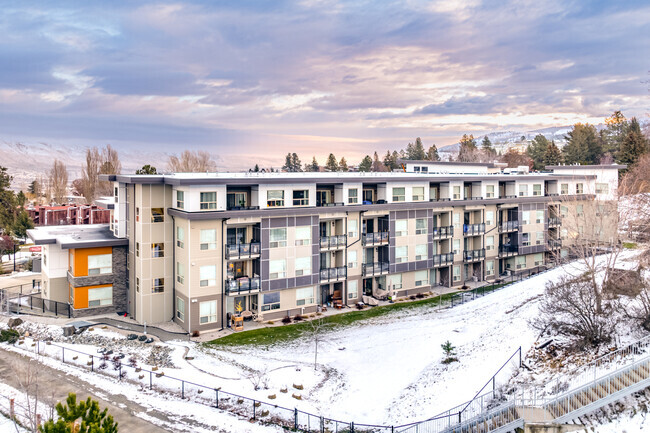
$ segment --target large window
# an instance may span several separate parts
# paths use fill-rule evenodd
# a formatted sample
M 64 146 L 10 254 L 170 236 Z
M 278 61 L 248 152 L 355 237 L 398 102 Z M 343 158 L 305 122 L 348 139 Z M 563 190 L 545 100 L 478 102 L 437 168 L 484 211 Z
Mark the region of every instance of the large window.
M 357 204 L 358 202 L 358 189 L 354 188 L 355 189 L 349 189 L 348 192 L 348 204 Z
M 176 207 L 180 209 L 184 209 L 184 191 L 176 191 L 176 200 L 177 202 Z
M 560 208 L 560 214 L 562 218 L 564 218 L 568 216 L 568 207 L 566 206 L 561 205 Z
M 200 250 L 211 250 L 216 249 L 216 229 L 204 229 L 200 231 Z
M 486 261 L 486 275 L 490 276 L 493 275 L 494 275 L 494 261 Z
M 537 210 L 535 215 L 536 215 L 535 223 L 539 224 L 544 222 L 544 210 Z
M 455 200 L 459 200 L 461 197 L 461 187 L 459 186 L 453 186 L 453 199 Z
M 177 270 L 176 268 L 177 281 L 182 284 L 184 283 L 185 269 L 184 265 L 180 262 L 177 262 Z
M 302 306 L 312 304 L 314 303 L 314 287 L 308 287 L 306 288 L 301 288 L 296 290 L 296 306 Z
M 609 192 L 609 184 L 607 183 L 596 183 L 596 194 L 608 194 Z
M 279 207 L 284 206 L 284 190 L 268 190 L 267 193 L 267 207 Z
M 486 188 L 486 198 L 494 198 L 494 185 L 487 185 Z
M 152 257 L 155 258 L 159 258 L 164 257 L 164 244 L 162 243 L 152 243 Z
M 269 234 L 269 248 L 287 247 L 287 228 L 276 228 L 274 229 L 270 229 Z
M 530 211 L 523 211 L 522 214 L 522 224 L 530 224 Z
M 576 186 L 576 194 L 583 194 L 584 192 L 584 187 L 583 183 L 577 183 Z
M 309 204 L 309 190 L 294 190 L 293 193 L 293 206 L 308 206 Z
M 541 196 L 542 191 L 541 184 L 534 184 L 533 187 L 533 196 Z
M 569 191 L 569 185 L 566 183 L 562 183 L 561 186 L 561 192 L 559 192 L 563 195 L 567 195 Z
M 261 306 L 262 311 L 267 311 L 280 309 L 280 292 L 273 293 L 263 294 L 262 301 L 262 308 Z
M 485 223 L 487 226 L 495 224 L 494 223 L 494 211 L 486 211 L 485 214 Z
M 520 256 L 516 257 L 516 268 L 518 269 L 522 269 L 526 267 L 526 257 L 524 256 Z
M 453 225 L 455 229 L 456 229 L 460 228 L 460 213 L 453 213 Z
M 184 231 L 183 227 L 177 227 L 177 237 L 176 235 L 177 241 L 177 246 L 181 248 L 184 248 Z
M 217 318 L 216 312 L 217 310 L 217 301 L 206 301 L 199 304 L 199 323 L 204 324 L 216 322 Z
M 357 251 L 348 251 L 347 259 L 348 261 L 348 268 L 352 269 L 357 267 L 358 263 L 357 255 Z
M 297 257 L 295 260 L 295 276 L 302 276 L 311 274 L 311 256 L 307 256 L 305 257 Z
M 544 232 L 536 232 L 536 245 L 543 245 L 544 243 Z
M 428 230 L 427 223 L 427 219 L 425 218 L 419 218 L 417 219 L 416 220 L 416 235 L 423 234 L 427 234 Z
M 459 239 L 455 239 L 454 241 L 453 239 L 453 254 L 459 254 L 460 250 L 460 241 Z
M 286 259 L 282 259 L 278 260 L 269 260 L 269 279 L 275 279 L 286 278 Z
M 578 217 L 580 217 L 584 216 L 584 205 L 580 204 L 579 203 L 576 207 L 576 213 Z
M 394 290 L 398 290 L 402 289 L 402 276 L 401 274 L 397 274 L 395 275 L 389 275 L 388 278 L 388 287 L 390 290 L 391 286 Z
M 534 258 L 534 266 L 539 266 L 543 265 L 543 255 L 542 253 L 538 253 L 533 256 Z
M 295 246 L 306 245 L 311 245 L 311 236 L 312 226 L 297 226 L 295 229 Z
M 400 263 L 409 261 L 408 260 L 408 246 L 399 246 L 395 248 L 395 263 Z
M 461 269 L 459 265 L 453 267 L 453 281 L 456 282 L 461 280 Z
M 213 210 L 217 209 L 217 192 L 200 192 L 200 210 Z
M 415 286 L 418 287 L 424 286 L 428 284 L 428 271 L 426 270 L 423 270 L 415 272 Z
M 425 198 L 424 193 L 424 187 L 413 187 L 412 190 L 413 201 L 424 201 Z
M 415 260 L 426 260 L 428 257 L 428 245 L 426 244 L 417 244 L 415 248 L 415 253 L 416 255 Z
M 100 255 L 92 255 L 88 256 L 88 275 L 93 275 L 108 274 L 112 273 L 112 254 L 104 254 Z
M 392 201 L 395 202 L 401 202 L 405 201 L 406 196 L 405 195 L 405 188 L 403 187 L 396 187 L 392 188 Z
M 177 297 L 176 308 L 176 316 L 180 321 L 184 322 L 185 320 L 185 302 L 183 298 Z
M 519 196 L 528 196 L 528 185 L 524 184 L 520 184 L 519 187 Z
M 530 233 L 522 233 L 521 238 L 522 239 L 521 244 L 523 246 L 530 246 Z
M 152 281 L 152 293 L 163 293 L 164 291 L 164 278 L 154 278 Z
M 151 208 L 151 215 L 152 223 L 157 223 L 164 222 L 164 215 L 163 208 Z
M 200 287 L 216 286 L 216 265 L 208 265 L 206 266 L 201 266 L 199 272 L 200 270 Z
M 348 295 L 348 299 L 356 299 L 358 296 L 358 281 L 354 280 L 352 281 L 348 281 L 347 283 Z
M 403 236 L 407 236 L 408 234 L 408 220 L 404 219 L 399 219 L 395 221 L 395 236 L 398 237 Z
M 494 250 L 494 236 L 486 236 L 485 239 L 485 245 L 486 251 L 489 251 Z
M 88 307 L 96 307 L 112 305 L 113 301 L 113 286 L 103 287 L 91 289 L 88 290 Z
M 358 220 L 354 219 L 352 219 L 348 221 L 348 237 L 352 238 L 356 238 L 358 235 Z

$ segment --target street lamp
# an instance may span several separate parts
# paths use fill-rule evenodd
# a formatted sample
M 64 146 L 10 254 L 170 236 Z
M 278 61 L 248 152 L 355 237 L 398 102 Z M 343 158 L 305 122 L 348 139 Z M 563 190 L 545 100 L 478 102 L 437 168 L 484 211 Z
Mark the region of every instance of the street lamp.
M 13 247 L 13 270 L 15 273 L 16 269 L 16 245 L 14 242 Z

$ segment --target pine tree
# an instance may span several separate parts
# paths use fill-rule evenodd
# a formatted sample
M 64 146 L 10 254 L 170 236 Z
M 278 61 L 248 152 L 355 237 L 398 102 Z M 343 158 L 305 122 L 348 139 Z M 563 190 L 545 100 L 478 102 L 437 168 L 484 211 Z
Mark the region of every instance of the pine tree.
M 379 159 L 378 154 L 375 150 L 372 165 L 372 171 L 376 172 L 380 172 L 385 170 L 384 166 L 382 164 Z
M 562 150 L 564 159 L 566 164 L 598 164 L 602 153 L 602 149 L 599 141 L 596 136 L 596 130 L 594 125 L 577 123 L 565 138 L 567 139 L 567 143 Z
M 107 414 L 107 409 L 100 411 L 98 402 L 88 397 L 86 401 L 81 401 L 77 403 L 75 394 L 69 393 L 64 406 L 60 401 L 56 406 L 56 410 L 58 417 L 56 422 L 52 419 L 48 420 L 43 426 L 39 426 L 39 432 L 46 433 L 118 433 L 118 423 L 115 422 L 112 416 Z M 80 425 L 75 426 L 75 422 L 80 419 L 81 421 Z
M 546 152 L 549 145 L 549 142 L 544 135 L 540 134 L 536 135 L 526 150 L 527 155 L 533 160 L 533 170 L 544 170 Z
M 429 148 L 427 152 L 427 158 L 425 159 L 432 161 L 440 161 L 440 157 L 438 153 L 437 148 L 435 144 L 434 144 L 429 147 Z
M 27 230 L 35 228 L 32 220 L 27 212 L 24 208 L 21 208 L 18 213 L 12 226 L 12 231 L 15 237 L 25 239 L 27 235 Z
M 320 167 L 315 157 L 316 156 L 314 156 L 311 164 L 306 164 L 305 167 L 305 171 L 310 172 L 318 172 L 320 171 Z
M 388 151 L 387 152 L 383 159 L 383 164 L 389 172 L 397 169 L 399 167 L 398 164 L 399 155 L 396 150 L 392 152 Z
M 259 172 L 260 170 L 260 168 L 258 164 L 255 164 L 254 168 L 253 169 L 254 172 Z
M 22 207 L 24 206 L 27 199 L 26 195 L 24 194 L 22 190 L 16 195 L 16 202 L 18 206 Z
M 293 172 L 301 172 L 302 170 L 302 165 L 301 161 L 298 156 L 295 152 L 291 154 L 291 167 L 292 165 Z
M 363 159 L 359 165 L 358 170 L 360 172 L 367 172 L 371 171 L 372 166 L 373 162 L 370 156 L 366 155 Z
M 347 172 L 349 169 L 345 157 L 342 157 L 339 163 L 339 170 L 343 172 Z
M 620 110 L 617 110 L 609 117 L 605 119 L 606 129 L 601 131 L 601 135 L 603 143 L 602 146 L 604 153 L 608 153 L 612 155 L 616 155 L 620 149 L 620 147 L 625 136 L 629 124 L 627 120 Z
M 545 152 L 544 157 L 544 166 L 548 166 L 557 165 L 561 164 L 563 162 L 563 158 L 561 150 L 557 146 L 552 140 L 548 145 Z
M 458 156 L 457 160 L 460 162 L 475 162 L 477 159 L 477 149 L 476 142 L 473 135 L 464 134 L 460 141 L 460 147 Z
M 293 172 L 292 156 L 291 153 L 287 153 L 287 154 L 285 157 L 285 162 L 283 166 L 282 165 L 282 169 L 288 172 Z
M 135 173 L 135 174 L 140 175 L 153 175 L 157 174 L 157 170 L 156 167 L 146 164 L 141 169 L 137 169 Z
M 0 166 L 0 229 L 3 229 L 5 233 L 8 233 L 11 229 L 14 222 L 16 211 L 15 194 L 10 188 L 13 177 L 8 174 L 6 168 Z
M 407 155 L 406 159 L 413 160 L 424 160 L 426 157 L 426 153 L 422 144 L 420 137 L 417 137 L 415 143 L 416 144 L 409 143 L 406 150 Z
M 647 153 L 649 149 L 648 141 L 641 131 L 640 126 L 636 118 L 633 117 L 630 122 L 621 144 L 617 159 L 620 164 L 625 164 L 629 166 L 633 166 L 643 154 Z
M 327 171 L 334 172 L 339 171 L 339 168 L 337 160 L 333 153 L 330 153 L 327 160 L 325 168 Z

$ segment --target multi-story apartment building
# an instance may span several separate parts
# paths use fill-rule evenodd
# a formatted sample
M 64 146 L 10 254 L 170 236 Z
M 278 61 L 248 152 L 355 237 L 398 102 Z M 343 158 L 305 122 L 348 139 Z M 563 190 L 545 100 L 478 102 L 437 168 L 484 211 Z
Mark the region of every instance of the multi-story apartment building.
M 584 204 L 614 199 L 620 166 L 557 166 L 542 174 L 504 168 L 498 164 L 471 164 L 422 161 L 403 161 L 404 172 L 376 173 L 181 173 L 169 175 L 127 175 L 105 176 L 115 183 L 115 202 L 112 207 L 111 238 L 126 241 L 127 313 L 140 322 L 152 323 L 173 320 L 190 332 L 224 328 L 227 315 L 243 309 L 267 320 L 316 310 L 319 304 L 352 305 L 365 297 L 391 290 L 400 296 L 494 280 L 508 273 L 521 272 L 551 263 L 555 257 L 569 253 L 563 243 L 581 233 L 563 228 L 563 216 L 584 214 Z

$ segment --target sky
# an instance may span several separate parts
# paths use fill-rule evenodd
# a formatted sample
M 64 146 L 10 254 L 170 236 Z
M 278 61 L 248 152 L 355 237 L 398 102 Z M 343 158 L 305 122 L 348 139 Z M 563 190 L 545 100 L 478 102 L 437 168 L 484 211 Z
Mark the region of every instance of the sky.
M 611 2 L 558 0 L 532 1 L 416 1 L 247 0 L 192 2 L 60 1 L 0 2 L 0 140 L 95 146 L 109 143 L 119 149 L 178 153 L 185 149 L 208 150 L 222 166 L 243 167 L 253 163 L 280 166 L 287 152 L 297 152 L 306 163 L 314 154 L 323 162 L 330 152 L 353 163 L 375 150 L 400 149 L 420 136 L 425 146 L 453 144 L 464 133 L 482 134 L 504 130 L 532 130 L 581 122 L 600 123 L 616 109 L 628 116 L 647 117 L 650 110 L 650 1 Z

